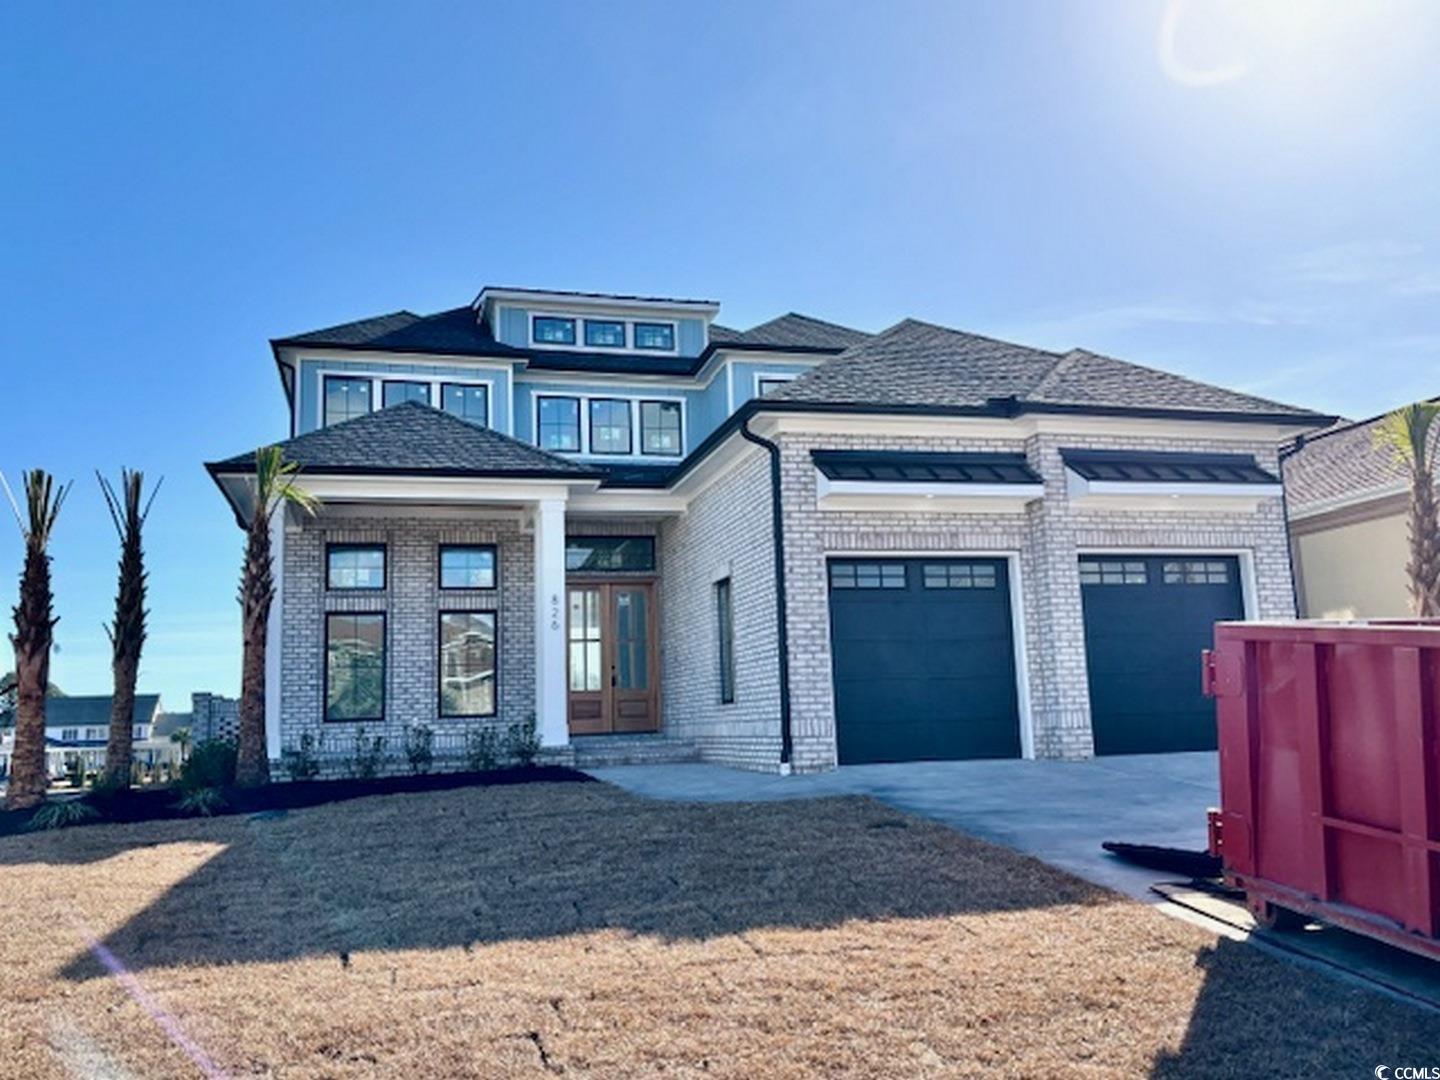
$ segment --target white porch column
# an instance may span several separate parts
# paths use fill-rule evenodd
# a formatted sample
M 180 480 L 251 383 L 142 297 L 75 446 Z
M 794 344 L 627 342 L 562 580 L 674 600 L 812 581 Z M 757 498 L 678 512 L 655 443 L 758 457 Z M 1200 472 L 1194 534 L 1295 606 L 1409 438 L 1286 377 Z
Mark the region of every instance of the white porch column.
M 536 731 L 543 747 L 568 746 L 566 658 L 565 653 L 565 501 L 561 499 L 542 499 L 537 502 L 534 517 L 536 703 Z
M 265 720 L 267 755 L 272 762 L 281 758 L 281 708 L 282 700 L 281 675 L 284 617 L 284 557 L 287 509 L 283 502 L 271 517 L 270 532 L 274 594 L 266 627 L 265 678 Z

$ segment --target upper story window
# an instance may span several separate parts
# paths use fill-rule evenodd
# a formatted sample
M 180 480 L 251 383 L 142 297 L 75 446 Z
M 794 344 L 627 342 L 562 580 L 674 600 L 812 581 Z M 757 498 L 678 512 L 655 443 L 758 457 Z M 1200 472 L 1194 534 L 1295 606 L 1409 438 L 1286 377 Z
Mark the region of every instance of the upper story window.
M 577 452 L 581 449 L 579 399 L 574 397 L 541 397 L 537 399 L 538 445 L 543 449 L 553 451 Z
M 620 399 L 596 398 L 589 401 L 590 447 L 593 454 L 614 454 L 627 455 L 632 453 L 631 412 L 630 401 Z
M 133 730 L 133 737 L 134 739 L 143 741 L 146 737 L 145 732 L 145 727 L 136 725 Z
M 327 546 L 327 588 L 331 590 L 384 590 L 386 581 L 385 564 L 385 548 L 383 544 L 337 544 Z
M 328 426 L 369 413 L 371 408 L 372 381 L 368 378 L 360 378 L 341 376 L 326 376 L 324 380 L 324 425 Z
M 78 728 L 63 728 L 61 732 L 61 740 L 68 742 L 78 741 Z
M 633 327 L 635 348 L 662 351 L 673 351 L 675 347 L 675 327 L 674 323 L 646 322 L 634 322 Z
M 605 320 L 585 319 L 584 324 L 584 344 L 590 347 L 624 348 L 626 344 L 626 323 L 619 320 Z
M 430 387 L 427 382 L 388 380 L 383 383 L 382 398 L 386 408 L 406 402 L 415 401 L 426 405 L 430 404 Z
M 441 386 L 442 407 L 446 412 L 481 426 L 488 426 L 489 398 L 488 387 L 481 385 L 471 385 L 446 383 Z
M 683 439 L 681 406 L 679 402 L 661 401 L 641 401 L 640 407 L 641 454 L 649 455 L 678 455 L 682 453 Z
M 575 318 L 536 315 L 532 319 L 532 340 L 538 344 L 572 345 L 576 344 L 576 322 Z

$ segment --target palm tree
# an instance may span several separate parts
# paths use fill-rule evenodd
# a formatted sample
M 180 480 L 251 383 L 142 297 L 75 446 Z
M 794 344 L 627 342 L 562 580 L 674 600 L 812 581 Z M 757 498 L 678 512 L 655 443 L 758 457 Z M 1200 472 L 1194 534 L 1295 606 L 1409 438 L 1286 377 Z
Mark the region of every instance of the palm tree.
M 274 585 L 270 531 L 273 515 L 288 503 L 310 514 L 320 505 L 312 495 L 295 486 L 299 465 L 285 461 L 280 446 L 270 446 L 258 450 L 239 599 L 242 609 L 243 654 L 241 695 L 238 713 L 236 783 L 243 787 L 259 786 L 269 781 L 269 766 L 265 735 L 265 658 L 268 621 L 275 590 Z
M 48 545 L 70 485 L 56 488 L 53 477 L 38 468 L 23 474 L 27 512 L 23 515 L 7 482 L 4 486 L 25 543 L 25 559 L 21 577 L 19 602 L 13 610 L 16 630 L 11 636 L 16 662 L 16 717 L 10 781 L 5 802 L 8 809 L 27 809 L 43 803 L 48 785 L 45 763 L 45 726 L 46 696 L 53 631 L 58 619 L 54 616 Z
M 1411 487 L 1408 519 L 1410 559 L 1406 567 L 1415 614 L 1420 617 L 1440 617 L 1440 515 L 1437 511 L 1437 495 L 1435 483 L 1435 423 L 1440 414 L 1440 403 L 1418 402 L 1401 408 L 1386 416 L 1376 431 L 1376 441 L 1392 450 L 1397 461 L 1406 468 Z
M 189 726 L 182 726 L 173 731 L 170 735 L 170 742 L 178 746 L 180 757 L 180 762 L 182 766 L 186 760 L 192 736 Z
M 147 573 L 144 568 L 142 530 L 155 496 L 161 485 L 157 483 L 148 500 L 142 502 L 143 473 L 122 468 L 120 492 L 116 492 L 108 480 L 97 472 L 96 476 L 121 543 L 121 552 L 114 624 L 106 628 L 112 645 L 112 669 L 114 689 L 102 784 L 107 787 L 129 786 L 133 757 L 133 717 L 139 661 L 146 636 L 145 602 Z

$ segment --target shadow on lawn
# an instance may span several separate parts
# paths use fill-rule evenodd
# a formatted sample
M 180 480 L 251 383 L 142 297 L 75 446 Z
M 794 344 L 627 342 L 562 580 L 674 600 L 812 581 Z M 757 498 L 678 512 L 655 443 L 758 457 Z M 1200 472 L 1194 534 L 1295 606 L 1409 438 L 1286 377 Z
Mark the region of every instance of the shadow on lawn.
M 1206 973 L 1180 1050 L 1159 1057 L 1150 1075 L 1158 1080 L 1178 1080 L 1200 1076 L 1371 1076 L 1377 1065 L 1421 1065 L 1434 1059 L 1434 1048 L 1440 1041 L 1440 1015 L 1381 995 L 1325 972 L 1272 956 L 1262 956 L 1251 943 L 1222 938 L 1197 953 L 1196 962 Z
M 166 823 L 162 839 L 220 842 L 225 849 L 155 899 L 103 943 L 133 968 L 195 963 L 276 962 L 296 957 L 376 950 L 432 949 L 613 928 L 668 939 L 705 938 L 763 927 L 819 928 L 854 919 L 914 918 L 1108 901 L 1111 896 L 1034 860 L 996 849 L 936 824 L 908 817 L 876 802 L 855 797 L 768 804 L 679 804 L 640 799 L 604 783 L 463 790 L 359 800 L 264 820 L 234 818 L 194 824 L 177 835 L 178 823 Z M 64 976 L 80 981 L 103 973 L 87 953 L 66 967 Z M 75 841 L 92 846 L 119 829 L 76 830 Z M 137 837 L 114 835 L 111 855 L 135 849 Z M 143 857 L 165 859 L 165 848 L 155 848 Z M 45 861 L 45 853 L 32 851 L 28 862 Z M 0 846 L 0 860 L 16 853 Z

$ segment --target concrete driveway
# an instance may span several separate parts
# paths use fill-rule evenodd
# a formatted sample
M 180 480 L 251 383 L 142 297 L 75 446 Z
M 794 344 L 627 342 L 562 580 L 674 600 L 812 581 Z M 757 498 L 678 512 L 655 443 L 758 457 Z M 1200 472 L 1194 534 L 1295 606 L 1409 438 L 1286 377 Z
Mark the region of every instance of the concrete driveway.
M 1212 752 L 1112 757 L 1073 762 L 1011 760 L 913 763 L 843 767 L 828 773 L 783 777 L 699 764 L 608 767 L 588 770 L 591 775 L 645 797 L 681 801 L 761 801 L 810 798 L 843 794 L 862 794 L 1034 856 L 1097 883 L 1152 903 L 1158 899 L 1148 888 L 1154 881 L 1175 877 L 1125 864 L 1099 848 L 1102 841 L 1113 840 L 1204 850 L 1207 841 L 1206 810 L 1218 804 L 1217 756 Z

